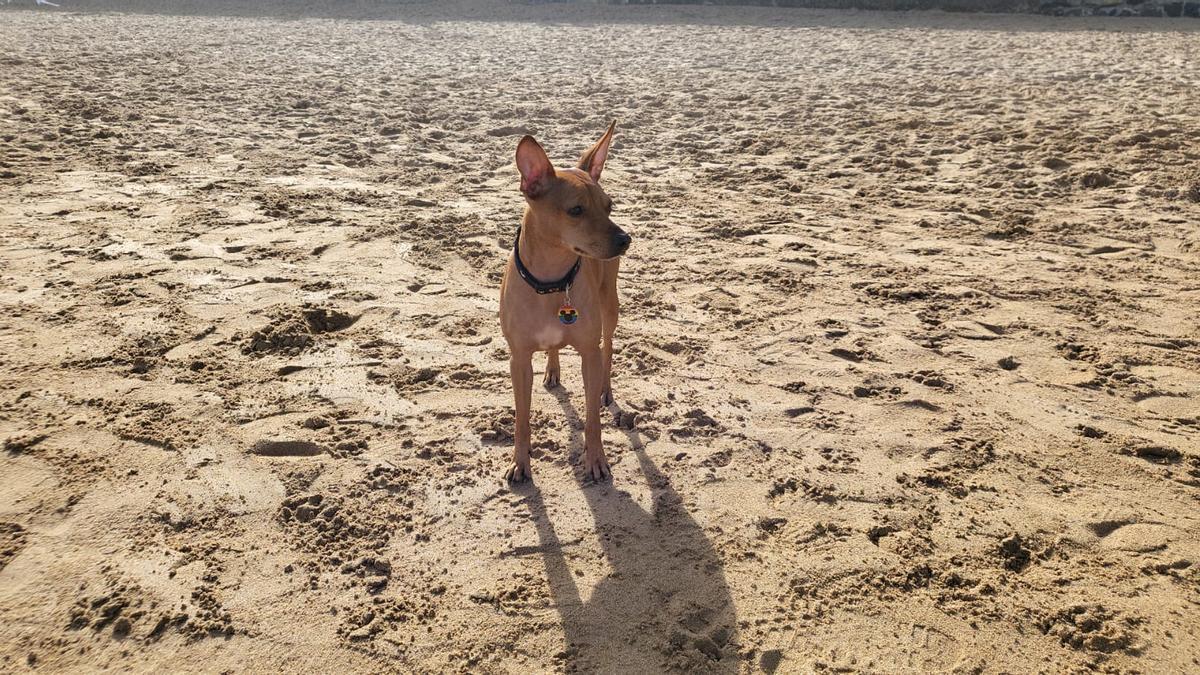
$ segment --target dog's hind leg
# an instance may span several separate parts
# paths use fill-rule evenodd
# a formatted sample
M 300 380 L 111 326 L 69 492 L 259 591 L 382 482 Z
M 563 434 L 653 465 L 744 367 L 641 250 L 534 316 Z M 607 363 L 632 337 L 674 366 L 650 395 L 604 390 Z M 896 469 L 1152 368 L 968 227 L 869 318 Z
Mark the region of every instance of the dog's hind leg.
M 603 383 L 601 395 L 601 405 L 610 406 L 614 401 L 611 382 L 611 374 L 613 343 L 613 337 L 617 325 L 619 312 L 619 301 L 616 288 L 617 275 L 619 264 L 619 260 L 605 261 L 601 286 L 602 306 L 602 357 Z
M 611 380 L 611 367 L 613 346 L 612 343 L 613 331 L 606 325 L 604 329 L 602 345 L 602 361 L 603 383 L 600 401 L 602 406 L 610 406 L 614 401 Z
M 543 386 L 548 389 L 552 389 L 560 386 L 560 374 L 559 355 L 557 349 L 550 349 L 547 354 L 547 360 L 543 382 Z
M 594 345 L 587 349 L 579 349 L 582 361 L 585 396 L 585 423 L 584 474 L 594 481 L 600 481 L 610 476 L 610 469 L 603 449 L 600 422 L 601 405 L 600 396 L 600 389 L 603 383 L 603 358 L 601 352 Z
M 523 482 L 531 478 L 530 455 L 531 442 L 530 415 L 533 376 L 532 363 L 532 352 L 519 352 L 513 351 L 510 356 L 510 369 L 515 401 L 514 438 L 513 460 L 505 475 L 506 479 L 513 482 Z

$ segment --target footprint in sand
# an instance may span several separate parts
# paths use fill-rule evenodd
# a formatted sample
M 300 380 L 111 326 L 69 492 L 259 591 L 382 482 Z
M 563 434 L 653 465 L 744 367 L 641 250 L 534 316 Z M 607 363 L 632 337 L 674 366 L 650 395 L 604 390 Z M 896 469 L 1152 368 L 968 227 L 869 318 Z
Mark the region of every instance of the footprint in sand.
M 326 450 L 318 444 L 306 441 L 274 441 L 260 440 L 252 445 L 249 452 L 254 455 L 268 457 L 307 457 L 325 454 Z

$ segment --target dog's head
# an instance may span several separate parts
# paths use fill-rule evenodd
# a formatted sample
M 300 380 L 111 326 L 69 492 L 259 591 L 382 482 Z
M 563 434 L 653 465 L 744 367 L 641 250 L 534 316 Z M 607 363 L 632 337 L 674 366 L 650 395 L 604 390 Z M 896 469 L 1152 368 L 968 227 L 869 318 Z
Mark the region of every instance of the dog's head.
M 539 235 L 556 238 L 561 245 L 583 256 L 599 259 L 610 259 L 622 255 L 628 247 L 632 238 L 611 220 L 612 202 L 599 183 L 615 129 L 614 121 L 599 141 L 583 154 L 576 167 L 564 170 L 555 170 L 545 152 L 532 136 L 524 136 L 517 147 L 516 162 L 521 175 L 521 188 L 534 218 L 526 218 L 528 224 L 539 228 Z

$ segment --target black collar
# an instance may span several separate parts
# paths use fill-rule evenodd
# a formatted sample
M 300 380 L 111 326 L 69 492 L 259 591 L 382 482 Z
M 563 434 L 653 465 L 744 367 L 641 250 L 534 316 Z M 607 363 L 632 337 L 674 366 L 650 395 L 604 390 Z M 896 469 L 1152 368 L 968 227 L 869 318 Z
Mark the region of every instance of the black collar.
M 516 269 L 523 280 L 527 283 L 539 294 L 549 294 L 567 291 L 578 272 L 581 265 L 581 258 L 578 258 L 573 266 L 561 279 L 550 282 L 545 282 L 538 279 L 526 268 L 521 259 L 519 252 L 520 227 L 518 227 L 513 247 L 513 252 Z

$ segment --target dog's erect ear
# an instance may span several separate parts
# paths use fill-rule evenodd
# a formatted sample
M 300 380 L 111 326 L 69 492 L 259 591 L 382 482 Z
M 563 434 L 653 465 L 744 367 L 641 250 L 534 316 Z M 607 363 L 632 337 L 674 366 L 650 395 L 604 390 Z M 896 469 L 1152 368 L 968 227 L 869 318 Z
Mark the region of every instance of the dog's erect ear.
M 615 119 L 609 126 L 604 135 L 589 149 L 582 156 L 577 166 L 578 168 L 588 172 L 595 181 L 599 182 L 600 178 L 608 153 L 615 129 Z
M 516 163 L 521 176 L 521 192 L 530 199 L 534 199 L 543 194 L 549 185 L 549 181 L 555 174 L 554 169 L 544 150 L 532 136 L 526 135 L 521 139 L 516 152 Z

